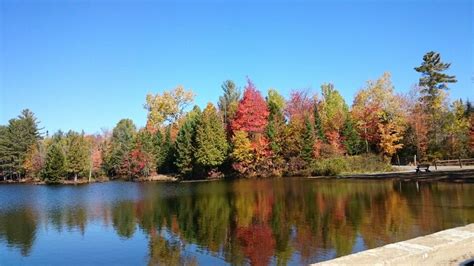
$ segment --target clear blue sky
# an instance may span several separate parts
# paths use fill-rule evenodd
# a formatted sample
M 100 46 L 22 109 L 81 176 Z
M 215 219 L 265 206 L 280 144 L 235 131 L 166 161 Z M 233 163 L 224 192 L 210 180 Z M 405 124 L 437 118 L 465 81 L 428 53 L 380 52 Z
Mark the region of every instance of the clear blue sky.
M 4 124 L 26 107 L 32 109 L 39 118 L 43 127 L 51 132 L 58 130 L 84 130 L 89 133 L 97 132 L 102 128 L 112 128 L 120 118 L 132 118 L 139 127 L 145 125 L 146 113 L 143 106 L 147 92 L 157 93 L 180 84 L 195 91 L 197 104 L 202 107 L 209 101 L 216 102 L 221 93 L 220 84 L 227 79 L 232 79 L 241 87 L 247 75 L 264 94 L 270 87 L 278 89 L 286 97 L 292 89 L 309 88 L 317 92 L 323 82 L 333 82 L 348 102 L 352 103 L 353 95 L 370 79 L 376 79 L 385 71 L 391 72 L 396 90 L 404 93 L 420 78 L 413 68 L 421 63 L 423 54 L 431 50 L 440 52 L 444 61 L 453 63 L 449 74 L 455 74 L 460 82 L 450 87 L 451 98 L 474 98 L 473 80 L 474 8 L 471 0 L 421 1 L 266 1 L 183 1 L 179 2 L 129 1 L 22 1 L 0 0 L 0 124 Z

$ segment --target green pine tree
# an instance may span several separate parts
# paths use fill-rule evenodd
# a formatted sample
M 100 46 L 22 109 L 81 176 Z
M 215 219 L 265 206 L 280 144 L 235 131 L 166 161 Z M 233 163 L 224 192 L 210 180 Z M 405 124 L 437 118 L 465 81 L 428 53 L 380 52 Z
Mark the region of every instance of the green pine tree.
M 451 64 L 449 63 L 444 63 L 441 61 L 440 54 L 433 51 L 430 51 L 423 56 L 423 63 L 418 67 L 413 68 L 422 74 L 422 76 L 419 81 L 419 85 L 422 86 L 421 94 L 423 94 L 422 99 L 430 107 L 439 95 L 441 90 L 448 90 L 447 83 L 456 83 L 457 81 L 454 75 L 453 76 L 443 73 L 444 71 L 448 70 Z
M 206 169 L 215 168 L 222 164 L 226 158 L 228 151 L 228 144 L 224 127 L 215 107 L 209 103 L 202 113 L 201 120 L 196 129 L 196 153 L 195 151 L 196 162 Z
M 154 157 L 155 163 L 155 170 L 157 170 L 162 165 L 164 161 L 163 154 L 163 135 L 161 131 L 160 130 L 156 130 L 156 131 L 152 137 L 153 147 L 153 151 L 152 153 Z
M 241 93 L 232 80 L 226 80 L 221 87 L 225 95 L 219 97 L 218 106 L 220 112 L 223 117 L 224 122 L 229 128 L 231 122 L 234 117 L 240 99 Z M 230 138 L 230 134 L 228 137 Z
M 272 164 L 274 167 L 274 175 L 281 175 L 285 164 L 285 160 L 283 155 L 284 149 L 284 142 L 286 137 L 285 132 L 286 126 L 286 122 L 284 114 L 285 105 L 285 101 L 284 97 L 280 95 L 277 91 L 273 89 L 269 89 L 266 99 L 269 111 L 268 122 L 265 132 L 268 140 L 270 148 L 272 152 Z
M 12 155 L 11 150 L 10 131 L 8 127 L 9 126 L 0 126 L 0 173 L 4 179 L 6 181 L 7 177 L 11 177 L 13 172 Z
M 446 109 L 443 103 L 445 95 L 441 92 L 448 89 L 447 83 L 456 83 L 457 81 L 455 77 L 442 72 L 448 70 L 451 64 L 442 62 L 439 53 L 437 53 L 432 51 L 427 53 L 423 57 L 423 62 L 419 67 L 415 67 L 416 71 L 422 74 L 422 76 L 419 81 L 419 85 L 421 86 L 421 96 L 420 100 L 424 108 L 424 111 L 428 118 L 426 122 L 428 127 L 428 153 L 430 156 L 439 157 L 443 152 L 442 142 L 444 137 L 443 130 L 443 121 L 446 115 Z
M 180 129 L 178 133 L 177 138 L 175 142 L 175 164 L 179 173 L 183 175 L 188 177 L 192 176 L 195 165 L 195 160 L 194 155 L 195 151 L 196 127 L 201 114 L 200 109 L 196 106 L 193 111 L 187 114 L 186 120 Z
M 266 134 L 271 148 L 274 156 L 280 157 L 283 149 L 282 144 L 284 136 L 285 118 L 283 113 L 285 106 L 285 99 L 277 91 L 273 89 L 269 89 L 266 99 L 269 111 L 268 124 L 267 123 Z
M 161 154 L 162 162 L 157 168 L 157 172 L 160 173 L 164 173 L 166 174 L 174 172 L 175 168 L 174 163 L 174 148 L 173 141 L 171 137 L 171 129 L 172 125 L 168 125 L 166 128 L 165 137 L 162 145 Z
M 113 130 L 109 148 L 104 159 L 105 165 L 105 169 L 109 176 L 113 177 L 121 174 L 121 167 L 124 161 L 127 157 L 134 144 L 134 140 L 136 132 L 136 128 L 132 120 L 128 119 L 123 119 L 118 122 L 116 126 Z
M 354 155 L 360 153 L 362 148 L 362 141 L 356 129 L 353 121 L 349 114 L 348 116 L 347 114 L 342 131 L 343 143 L 346 150 L 349 155 Z
M 37 119 L 31 111 L 25 108 L 17 118 L 11 119 L 6 127 L 2 127 L 0 137 L 0 172 L 3 172 L 4 178 L 8 177 L 13 178 L 20 178 L 24 176 L 25 170 L 23 166 L 28 149 L 41 138 L 39 132 Z
M 305 120 L 305 125 L 304 130 L 302 136 L 303 144 L 302 149 L 300 153 L 300 157 L 309 165 L 314 161 L 314 153 L 313 153 L 315 141 L 314 131 L 313 126 L 310 121 L 308 117 L 306 117 Z
M 146 129 L 141 129 L 137 134 L 135 138 L 135 142 L 134 147 L 140 146 L 140 149 L 144 152 L 150 155 L 152 155 L 153 159 L 152 164 L 155 164 L 156 155 L 156 151 L 155 150 L 157 146 L 155 142 L 155 137 L 153 133 Z
M 314 108 L 314 125 L 315 133 L 319 140 L 326 142 L 326 138 L 324 132 L 320 115 L 319 110 L 317 104 Z
M 78 176 L 83 174 L 89 169 L 90 163 L 90 148 L 89 144 L 85 138 L 84 133 L 80 134 L 73 131 L 69 131 L 65 138 L 66 144 L 66 169 L 68 174 L 74 177 L 74 181 L 77 181 Z
M 53 142 L 48 148 L 45 161 L 45 166 L 42 172 L 42 176 L 44 180 L 48 183 L 58 183 L 62 181 L 66 172 L 66 157 L 62 148 L 60 144 Z

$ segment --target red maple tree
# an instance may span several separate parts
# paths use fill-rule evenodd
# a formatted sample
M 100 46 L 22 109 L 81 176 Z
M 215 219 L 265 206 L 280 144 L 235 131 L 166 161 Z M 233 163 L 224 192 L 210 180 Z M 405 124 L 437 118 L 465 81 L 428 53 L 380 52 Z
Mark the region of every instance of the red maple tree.
M 143 147 L 139 144 L 133 149 L 132 149 L 122 162 L 120 169 L 120 175 L 127 176 L 131 178 L 136 178 L 142 176 L 149 176 L 152 170 L 152 160 L 151 155 L 146 152 L 141 148 Z
M 264 99 L 254 85 L 250 79 L 248 79 L 248 83 L 245 89 L 242 100 L 240 101 L 237 109 L 236 114 L 232 122 L 231 127 L 233 132 L 240 130 L 245 131 L 252 136 L 263 132 L 267 124 L 267 119 L 269 115 L 269 111 L 266 103 Z
M 307 118 L 312 121 L 313 119 L 313 112 L 314 102 L 313 97 L 309 96 L 307 91 L 303 90 L 296 90 L 291 92 L 290 98 L 287 102 L 285 112 L 286 116 L 291 120 L 298 123 L 304 123 L 304 119 Z

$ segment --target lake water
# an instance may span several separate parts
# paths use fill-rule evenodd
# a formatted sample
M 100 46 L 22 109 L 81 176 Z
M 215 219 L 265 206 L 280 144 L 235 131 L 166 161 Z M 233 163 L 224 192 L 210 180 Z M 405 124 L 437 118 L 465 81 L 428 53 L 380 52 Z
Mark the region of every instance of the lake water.
M 194 183 L 142 183 L 120 182 L 71 186 L 0 185 L 0 265 L 36 264 L 71 265 L 95 264 L 110 265 L 132 265 L 155 264 L 169 265 L 186 264 L 196 265 L 249 264 L 259 265 L 274 264 L 308 264 L 407 239 L 474 222 L 474 184 L 420 183 L 392 181 L 328 180 L 292 179 L 223 181 Z

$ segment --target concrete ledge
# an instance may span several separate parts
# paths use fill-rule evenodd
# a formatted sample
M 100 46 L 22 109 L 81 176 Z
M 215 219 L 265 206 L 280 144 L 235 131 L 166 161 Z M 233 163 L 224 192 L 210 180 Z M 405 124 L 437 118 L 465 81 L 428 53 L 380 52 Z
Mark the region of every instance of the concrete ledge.
M 457 265 L 474 257 L 474 223 L 466 226 L 454 228 L 438 232 L 433 234 L 395 243 L 349 255 L 312 265 Z

